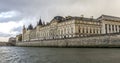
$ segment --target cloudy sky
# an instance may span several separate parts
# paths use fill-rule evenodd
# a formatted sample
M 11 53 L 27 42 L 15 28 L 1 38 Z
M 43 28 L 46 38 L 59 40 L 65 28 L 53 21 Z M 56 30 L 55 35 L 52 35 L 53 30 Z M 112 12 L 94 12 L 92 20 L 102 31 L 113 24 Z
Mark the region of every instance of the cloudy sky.
M 120 17 L 120 0 L 0 0 L 0 41 L 7 41 L 8 38 L 16 35 L 20 33 L 21 33 L 22 27 L 24 25 L 26 25 L 26 27 L 31 23 L 35 26 L 37 21 L 41 18 L 43 21 L 48 22 L 55 16 L 59 15 L 60 16 L 70 16 L 68 15 L 75 16 L 80 16 L 82 14 L 86 17 L 94 16 L 94 18 L 96 18 L 100 16 L 102 14 L 111 15 Z

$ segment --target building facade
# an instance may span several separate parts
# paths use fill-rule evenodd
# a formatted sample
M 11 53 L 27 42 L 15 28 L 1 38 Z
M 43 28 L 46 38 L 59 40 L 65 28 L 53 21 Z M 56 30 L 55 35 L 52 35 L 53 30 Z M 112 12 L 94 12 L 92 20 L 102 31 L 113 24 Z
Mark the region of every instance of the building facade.
M 111 16 L 105 15 L 100 16 L 99 18 L 95 19 L 93 17 L 89 18 L 87 18 L 82 15 L 81 17 L 76 17 L 70 16 L 64 17 L 60 16 L 56 16 L 50 21 L 51 22 L 46 24 L 42 23 L 42 20 L 40 19 L 36 26 L 33 28 L 34 27 L 30 24 L 27 29 L 26 27 L 25 29 L 25 26 L 23 26 L 22 41 L 30 41 L 41 40 L 56 39 L 63 39 L 68 38 L 79 37 L 88 36 L 95 35 L 104 34 L 115 33 L 119 33 L 120 31 L 120 18 L 118 17 Z

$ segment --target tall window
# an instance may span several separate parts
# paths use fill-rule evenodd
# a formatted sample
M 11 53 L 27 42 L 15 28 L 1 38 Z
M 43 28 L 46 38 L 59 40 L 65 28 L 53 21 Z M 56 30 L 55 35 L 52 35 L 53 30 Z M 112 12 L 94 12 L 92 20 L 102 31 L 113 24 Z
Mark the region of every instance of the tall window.
M 80 30 L 79 32 L 80 28 L 78 25 L 77 33 L 80 33 Z
M 83 29 L 83 34 L 84 32 L 84 27 Z
M 90 28 L 90 33 L 92 33 L 92 30 Z
M 109 23 L 109 31 L 111 31 L 111 27 Z
M 94 35 L 96 30 L 94 29 L 93 29 L 93 30 Z
M 101 29 L 100 31 L 100 35 L 102 33 Z
M 105 24 L 105 31 L 107 35 L 107 24 Z
M 98 28 L 97 30 L 97 34 L 99 34 Z
M 81 33 L 81 27 L 79 25 L 79 33 Z
M 116 33 L 117 31 L 117 25 L 115 25 Z
M 119 26 L 119 33 L 120 31 L 120 24 Z
M 88 33 L 88 28 L 86 28 L 86 33 Z
M 114 33 L 114 25 L 112 25 L 112 30 Z
M 79 27 L 79 34 L 81 30 L 80 29 Z

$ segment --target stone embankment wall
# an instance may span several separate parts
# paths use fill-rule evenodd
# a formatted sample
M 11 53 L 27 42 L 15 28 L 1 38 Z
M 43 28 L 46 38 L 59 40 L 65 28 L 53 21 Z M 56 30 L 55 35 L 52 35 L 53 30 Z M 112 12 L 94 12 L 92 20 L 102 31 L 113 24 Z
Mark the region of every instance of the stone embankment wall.
M 113 34 L 109 35 L 102 35 L 96 36 L 84 37 L 80 37 L 72 38 L 62 39 L 48 40 L 38 41 L 34 41 L 32 42 L 33 41 L 29 42 L 17 42 L 16 45 L 19 46 L 39 46 L 44 47 L 48 46 L 49 48 L 49 46 L 58 47 L 120 47 L 120 34 Z

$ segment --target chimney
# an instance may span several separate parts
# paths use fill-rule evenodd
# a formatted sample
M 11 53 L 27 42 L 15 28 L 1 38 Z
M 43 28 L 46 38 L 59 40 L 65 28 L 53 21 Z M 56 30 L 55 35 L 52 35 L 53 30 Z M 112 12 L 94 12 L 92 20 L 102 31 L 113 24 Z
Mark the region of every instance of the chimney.
M 93 19 L 93 16 L 91 16 L 91 19 Z
M 90 17 L 93 19 L 93 16 Z
M 83 18 L 84 16 L 82 13 L 81 17 Z

